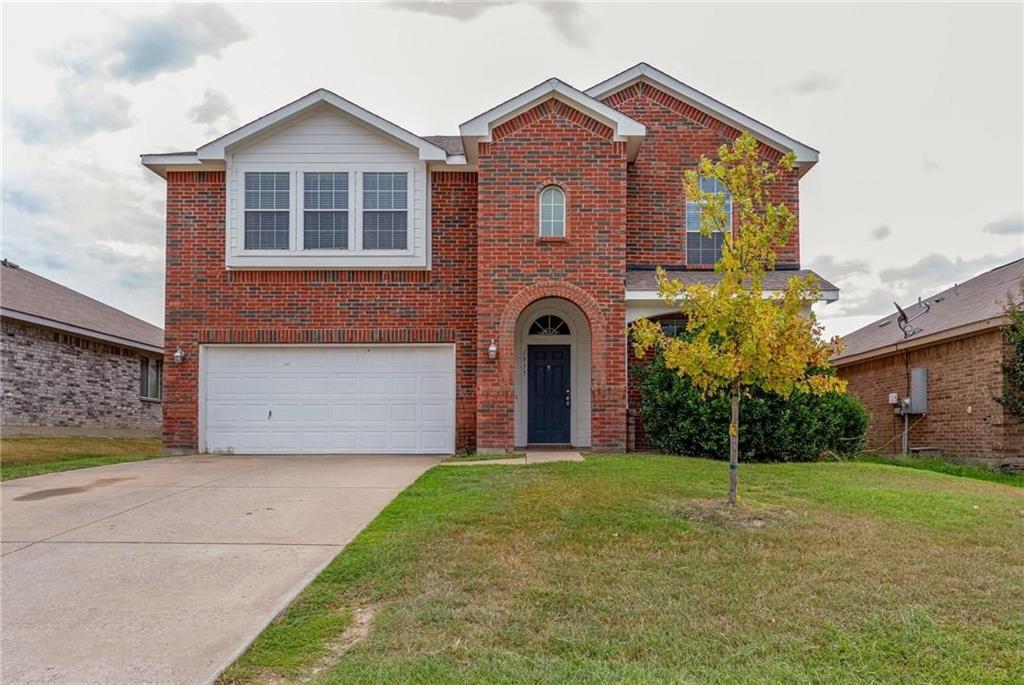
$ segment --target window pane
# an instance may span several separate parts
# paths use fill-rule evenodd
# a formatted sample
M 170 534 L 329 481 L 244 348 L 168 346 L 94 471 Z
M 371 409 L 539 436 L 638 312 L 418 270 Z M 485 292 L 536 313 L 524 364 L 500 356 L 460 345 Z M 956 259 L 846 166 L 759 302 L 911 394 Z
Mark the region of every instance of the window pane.
M 540 237 L 565 237 L 565 198 L 564 193 L 559 187 L 548 187 L 542 191 L 541 197 L 540 220 Z
M 304 249 L 348 249 L 348 211 L 306 211 L 304 215 Z
M 306 172 L 304 176 L 304 209 L 338 209 L 343 210 L 348 208 L 348 174 L 343 172 L 339 173 L 332 172 L 328 173 L 319 172 L 315 173 Z
M 289 209 L 289 174 L 285 172 L 245 172 L 245 209 Z
M 364 172 L 363 177 L 363 206 L 365 210 L 386 209 L 407 209 L 407 172 Z
M 289 212 L 246 211 L 245 216 L 245 249 L 289 249 Z
M 687 264 L 714 265 L 719 259 L 724 241 L 724 233 L 715 231 L 709 238 L 697 233 L 687 233 Z
M 407 211 L 375 211 L 363 213 L 363 248 L 368 250 L 379 249 L 407 249 Z
M 148 371 L 149 359 L 144 357 L 140 359 L 140 396 L 144 397 L 148 397 L 149 379 L 149 369 Z

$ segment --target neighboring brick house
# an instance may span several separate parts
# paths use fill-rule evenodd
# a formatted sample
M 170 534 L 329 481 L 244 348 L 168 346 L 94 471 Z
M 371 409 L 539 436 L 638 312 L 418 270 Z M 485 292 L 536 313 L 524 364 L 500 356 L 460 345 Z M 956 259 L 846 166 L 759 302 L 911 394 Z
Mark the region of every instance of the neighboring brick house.
M 0 346 L 0 428 L 4 435 L 60 435 L 137 436 L 159 435 L 161 424 L 161 375 L 163 352 L 163 333 L 162 329 L 5 261 L 0 265 L 0 325 L 3 331 Z
M 166 321 L 168 350 L 181 350 L 183 361 L 166 367 L 163 438 L 168 449 L 239 452 L 434 452 L 507 450 L 531 444 L 560 444 L 604 450 L 626 449 L 629 406 L 626 325 L 637 318 L 667 313 L 650 284 L 653 266 L 662 265 L 683 280 L 708 277 L 722 239 L 697 233 L 700 207 L 683 196 L 682 173 L 746 129 L 758 138 L 766 160 L 794 151 L 798 165 L 774 188 L 774 199 L 798 210 L 798 179 L 817 162 L 819 153 L 643 63 L 583 92 L 553 78 L 460 125 L 460 136 L 417 136 L 324 89 L 316 91 L 191 152 L 143 155 L 143 164 L 167 179 L 167 260 Z M 779 256 L 778 273 L 800 274 L 798 235 Z M 836 299 L 837 290 L 825 283 L 825 299 Z
M 949 456 L 983 460 L 994 466 L 1024 469 L 1024 426 L 994 399 L 1002 394 L 1003 374 L 1001 365 L 1011 353 L 999 329 L 1005 322 L 1004 308 L 1011 297 L 1019 297 L 1024 270 L 1024 258 L 979 275 L 905 309 L 909 322 L 909 337 L 902 331 L 897 312 L 845 336 L 845 350 L 833 360 L 838 372 L 872 415 L 867 448 L 891 454 L 902 450 L 904 419 L 889 402 L 890 393 L 896 393 L 900 400 L 910 394 L 910 376 L 913 368 L 927 368 L 927 413 L 908 415 L 908 450 L 917 453 L 937 452 Z

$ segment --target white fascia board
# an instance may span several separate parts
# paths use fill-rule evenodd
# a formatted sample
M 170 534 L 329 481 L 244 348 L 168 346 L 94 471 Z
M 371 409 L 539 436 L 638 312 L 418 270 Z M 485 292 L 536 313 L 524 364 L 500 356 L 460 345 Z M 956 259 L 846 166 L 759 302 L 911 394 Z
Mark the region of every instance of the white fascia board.
M 639 81 L 644 80 L 661 89 L 665 90 L 676 97 L 711 116 L 741 130 L 747 130 L 763 142 L 782 151 L 794 151 L 798 165 L 808 168 L 816 163 L 820 157 L 818 151 L 746 115 L 645 63 L 641 63 L 586 90 L 587 95 L 600 100 Z
M 445 160 L 447 155 L 443 149 L 331 92 L 324 89 L 319 89 L 223 136 L 199 148 L 196 154 L 200 160 L 223 160 L 229 147 L 285 121 L 320 103 L 326 103 L 353 117 L 367 125 L 417 149 L 420 160 L 426 161 Z
M 612 129 L 616 140 L 627 141 L 630 150 L 639 150 L 639 141 L 646 133 L 646 127 L 633 119 L 559 80 L 552 78 L 497 106 L 460 125 L 460 133 L 463 137 L 469 163 L 475 163 L 477 144 L 482 141 L 490 142 L 493 128 L 531 108 L 543 100 L 554 98 L 586 113 Z
M 641 302 L 664 301 L 657 290 L 627 290 L 625 298 L 627 302 Z M 824 301 L 828 303 L 839 300 L 839 290 L 825 290 L 820 292 L 820 296 L 816 301 Z M 763 297 L 767 298 L 774 296 L 780 295 L 785 291 L 777 290 L 763 290 Z
M 164 179 L 168 171 L 225 170 L 225 165 L 223 161 L 200 161 L 195 153 L 157 153 L 155 154 L 144 154 L 140 156 L 142 165 L 146 167 Z

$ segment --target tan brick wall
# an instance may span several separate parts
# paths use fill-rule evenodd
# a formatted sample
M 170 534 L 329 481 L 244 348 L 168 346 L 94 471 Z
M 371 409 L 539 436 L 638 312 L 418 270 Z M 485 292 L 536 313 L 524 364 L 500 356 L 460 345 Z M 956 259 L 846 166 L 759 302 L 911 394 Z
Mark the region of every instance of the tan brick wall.
M 1024 429 L 1015 418 L 1008 416 L 994 398 L 1002 393 L 1002 364 L 1006 349 L 999 331 L 992 330 L 977 335 L 895 354 L 839 368 L 838 374 L 849 382 L 849 390 L 858 397 L 871 414 L 867 448 L 886 453 L 900 452 L 903 418 L 895 415 L 887 401 L 889 392 L 898 392 L 901 398 L 909 392 L 909 368 L 920 367 L 928 368 L 928 415 L 910 417 L 909 448 L 936 448 L 946 456 L 982 459 L 997 465 L 1016 461 L 1024 467 Z

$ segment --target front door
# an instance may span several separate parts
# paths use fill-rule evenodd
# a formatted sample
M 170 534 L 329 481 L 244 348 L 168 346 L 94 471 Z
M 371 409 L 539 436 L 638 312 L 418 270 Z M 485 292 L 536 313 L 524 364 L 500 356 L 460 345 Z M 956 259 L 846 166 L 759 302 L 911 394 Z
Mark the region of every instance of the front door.
M 528 345 L 527 419 L 527 437 L 529 443 L 538 444 L 550 443 L 566 444 L 570 443 L 570 345 Z

